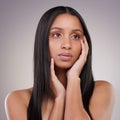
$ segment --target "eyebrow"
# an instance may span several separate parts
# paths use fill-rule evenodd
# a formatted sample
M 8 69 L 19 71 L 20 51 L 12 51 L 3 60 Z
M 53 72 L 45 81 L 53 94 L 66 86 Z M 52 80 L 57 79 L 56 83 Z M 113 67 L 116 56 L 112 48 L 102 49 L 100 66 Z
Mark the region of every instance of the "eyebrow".
M 56 29 L 61 30 L 63 30 L 63 28 L 57 27 L 52 27 L 50 30 Z
M 63 28 L 57 27 L 53 27 L 49 30 L 55 30 L 53 29 L 61 30 L 65 30 Z M 79 29 L 75 29 L 71 30 L 74 32 L 78 31 L 84 33 L 83 30 Z

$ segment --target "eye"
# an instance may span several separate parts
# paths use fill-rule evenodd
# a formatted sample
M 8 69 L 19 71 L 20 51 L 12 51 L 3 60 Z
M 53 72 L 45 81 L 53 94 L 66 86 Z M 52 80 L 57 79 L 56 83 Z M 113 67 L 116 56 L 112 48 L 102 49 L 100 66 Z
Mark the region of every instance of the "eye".
M 74 40 L 77 40 L 81 38 L 82 37 L 78 34 L 74 34 L 70 37 Z
M 59 33 L 53 33 L 52 36 L 54 38 L 59 38 L 63 36 Z

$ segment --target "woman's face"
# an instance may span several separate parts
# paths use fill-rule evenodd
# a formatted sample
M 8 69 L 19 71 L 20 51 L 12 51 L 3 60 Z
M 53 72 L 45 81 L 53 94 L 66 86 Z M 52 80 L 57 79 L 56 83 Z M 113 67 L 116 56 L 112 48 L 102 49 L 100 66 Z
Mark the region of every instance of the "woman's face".
M 50 29 L 49 40 L 49 46 L 50 54 L 51 58 L 53 58 L 55 62 L 55 66 L 58 68 L 67 69 L 71 67 L 78 58 L 81 52 L 81 45 L 80 40 L 82 39 L 83 35 L 83 31 L 80 21 L 79 23 L 79 19 L 75 16 L 68 14 L 61 14 L 57 16 L 53 22 Z

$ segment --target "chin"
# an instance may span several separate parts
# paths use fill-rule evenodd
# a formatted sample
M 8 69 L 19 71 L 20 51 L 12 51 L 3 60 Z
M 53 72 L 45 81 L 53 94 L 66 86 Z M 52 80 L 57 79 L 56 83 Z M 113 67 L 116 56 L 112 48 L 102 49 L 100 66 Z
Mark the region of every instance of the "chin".
M 55 64 L 56 67 L 62 69 L 67 69 L 71 68 L 73 64 L 71 63 L 64 62 L 64 63 L 59 64 Z

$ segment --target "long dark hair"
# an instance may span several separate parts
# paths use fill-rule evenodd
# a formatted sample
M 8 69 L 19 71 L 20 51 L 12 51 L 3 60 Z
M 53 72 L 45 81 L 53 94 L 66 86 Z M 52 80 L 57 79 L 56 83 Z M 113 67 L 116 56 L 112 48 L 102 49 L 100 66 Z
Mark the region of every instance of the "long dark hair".
M 52 8 L 45 13 L 41 18 L 38 25 L 36 32 L 34 48 L 34 82 L 33 89 L 27 112 L 27 119 L 30 120 L 42 120 L 42 113 L 41 108 L 43 100 L 44 97 L 48 98 L 51 97 L 52 89 L 51 91 L 50 84 L 50 62 L 49 43 L 48 39 L 49 37 L 49 33 L 51 25 L 56 17 L 61 14 L 66 13 L 76 16 L 80 21 L 81 24 L 89 46 L 89 52 L 88 54 L 86 63 L 84 67 L 80 76 L 81 80 L 81 84 L 80 84 L 82 95 L 83 104 L 85 109 L 91 117 L 91 115 L 89 109 L 89 102 L 93 92 L 94 85 L 94 81 L 92 71 L 92 50 L 91 39 L 85 23 L 83 19 L 79 13 L 77 11 L 70 7 L 59 6 L 57 7 Z

